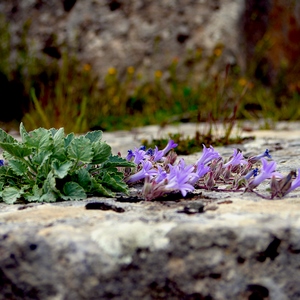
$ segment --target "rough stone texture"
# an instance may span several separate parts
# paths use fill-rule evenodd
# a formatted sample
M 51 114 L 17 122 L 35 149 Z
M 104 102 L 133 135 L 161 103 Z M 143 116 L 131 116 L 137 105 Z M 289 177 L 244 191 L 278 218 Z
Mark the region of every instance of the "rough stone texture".
M 188 51 L 202 49 L 210 53 L 218 43 L 226 44 L 226 55 L 225 62 L 234 63 L 238 48 L 238 24 L 245 2 L 241 0 L 215 0 L 211 1 L 201 0 L 197 1 L 187 0 L 142 1 L 138 0 L 125 1 L 121 0 L 57 1 L 19 1 L 0 1 L 0 11 L 5 14 L 11 25 L 13 49 L 19 42 L 22 34 L 23 24 L 30 22 L 28 37 L 31 52 L 44 53 L 55 58 L 60 58 L 64 46 L 77 54 L 83 63 L 90 63 L 100 76 L 106 74 L 108 67 L 116 67 L 123 74 L 128 66 L 133 66 L 139 70 L 165 70 L 175 57 L 180 58 L 186 57 Z
M 61 1 L 21 0 L 7 1 L 1 0 L 0 10 L 11 24 L 12 49 L 16 49 L 23 35 L 23 29 L 29 25 L 28 38 L 29 52 L 40 55 L 45 54 L 56 59 L 60 58 L 64 47 L 77 55 L 82 63 L 90 63 L 99 76 L 103 77 L 109 67 L 115 67 L 124 75 L 128 66 L 133 66 L 138 70 L 166 70 L 174 58 L 179 58 L 183 66 L 190 68 L 190 62 L 186 61 L 187 53 L 203 50 L 204 54 L 211 53 L 216 45 L 221 44 L 225 46 L 219 67 L 224 70 L 224 63 L 234 64 L 238 62 L 244 69 L 251 69 L 254 74 L 266 84 L 275 84 L 282 81 L 283 75 L 287 76 L 286 80 L 290 85 L 290 91 L 300 90 L 300 85 L 295 76 L 300 70 L 298 59 L 300 52 L 299 42 L 300 30 L 300 8 L 299 1 L 289 0 L 168 0 L 161 1 L 141 0 L 105 0 L 65 0 Z
M 300 191 L 296 190 L 283 200 L 264 200 L 253 194 L 197 191 L 191 199 L 162 202 L 128 202 L 123 198 L 110 199 L 100 198 L 91 198 L 83 201 L 48 204 L 8 205 L 0 204 L 0 299 L 185 299 L 266 299 L 277 300 L 300 299 L 300 281 L 299 277 L 300 259 Z M 299 168 L 300 137 L 299 124 L 280 123 L 274 131 L 253 131 L 257 139 L 239 147 L 247 154 L 260 152 L 269 147 L 280 172 L 287 172 L 292 168 Z M 223 156 L 230 156 L 233 146 L 217 148 Z M 156 135 L 156 128 L 149 127 L 144 130 L 140 129 L 139 134 Z M 191 123 L 179 127 L 191 133 L 195 128 Z M 188 162 L 194 161 L 199 154 L 185 157 Z M 134 135 L 127 133 L 128 141 L 134 141 Z M 260 193 L 266 193 L 264 185 L 260 187 Z M 136 194 L 138 187 L 131 190 L 132 195 Z M 120 144 L 125 144 L 126 140 L 120 140 Z

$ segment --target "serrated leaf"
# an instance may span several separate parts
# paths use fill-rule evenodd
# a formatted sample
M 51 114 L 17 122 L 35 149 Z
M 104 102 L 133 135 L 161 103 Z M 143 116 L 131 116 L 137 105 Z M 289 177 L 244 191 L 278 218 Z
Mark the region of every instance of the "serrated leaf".
M 110 156 L 106 162 L 100 167 L 103 168 L 120 167 L 135 167 L 136 165 L 134 163 L 130 162 L 123 158 L 116 155 L 112 155 L 114 156 Z
M 22 122 L 20 124 L 20 130 L 19 128 L 20 134 L 22 138 L 23 143 L 26 143 L 30 137 L 24 126 Z
M 91 185 L 91 187 L 90 191 L 94 194 L 96 194 L 102 196 L 114 197 L 116 195 L 108 188 L 104 187 L 101 183 L 97 182 L 95 178 L 92 178 Z
M 42 194 L 42 189 L 41 189 L 36 185 L 34 185 L 31 191 L 32 192 L 27 192 L 23 194 L 23 197 L 29 202 L 40 202 L 41 200 L 40 201 Z
M 52 167 L 53 172 L 57 177 L 61 179 L 65 177 L 66 176 L 73 165 L 73 162 L 71 161 L 67 161 L 62 163 L 56 160 L 54 160 L 51 165 Z
M 56 181 L 53 173 L 51 172 L 49 172 L 46 179 L 44 181 L 42 189 L 44 195 L 45 194 L 53 192 L 59 192 L 56 187 Z
M 64 128 L 60 128 L 59 130 L 56 130 L 55 134 L 53 136 L 54 145 L 57 146 L 59 145 L 60 146 L 64 145 L 64 140 L 65 136 L 64 132 Z
M 102 133 L 103 134 L 101 130 L 97 130 L 89 132 L 84 136 L 89 139 L 92 143 L 101 141 L 102 137 Z
M 51 156 L 52 152 L 50 151 L 45 151 L 41 152 L 33 156 L 35 157 L 32 158 L 32 162 L 37 165 L 41 167 L 48 159 Z
M 23 162 L 18 160 L 9 160 L 8 162 L 9 166 L 13 171 L 14 173 L 18 175 L 22 175 L 26 174 L 28 170 L 28 166 Z
M 0 147 L 4 150 L 6 151 L 13 156 L 17 157 L 18 158 L 23 158 L 32 154 L 32 150 L 21 144 L 17 143 L 6 143 L 0 142 Z
M 101 180 L 101 184 L 108 187 L 109 188 L 114 191 L 124 192 L 124 193 L 128 194 L 128 187 L 126 183 L 121 179 L 124 179 L 120 176 L 116 176 L 115 174 L 111 174 L 105 173 Z
M 57 198 L 58 198 L 56 194 L 57 193 L 51 192 L 49 192 L 44 194 L 40 197 L 39 202 L 43 203 L 44 202 L 50 203 L 48 202 L 56 202 Z
M 104 142 L 96 142 L 98 143 L 93 143 L 93 147 L 94 155 L 91 163 L 94 164 L 100 164 L 104 162 L 110 157 L 111 153 L 111 148 L 109 145 Z
M 53 150 L 53 158 L 55 158 L 61 161 L 62 162 L 66 160 L 67 159 L 65 147 L 65 137 L 64 130 L 63 128 L 59 128 L 61 129 L 57 130 L 53 137 L 53 141 L 54 145 Z
M 69 134 L 64 138 L 65 148 L 67 148 L 75 137 L 74 133 L 71 133 Z
M 78 171 L 78 184 L 83 187 L 86 191 L 89 191 L 91 186 L 92 177 L 91 176 L 87 170 L 88 169 L 83 168 Z
M 12 137 L 12 136 L 7 133 L 2 129 L 0 127 L 0 142 L 7 143 L 18 143 L 18 141 Z
M 74 160 L 77 162 L 89 163 L 92 161 L 93 157 L 93 151 L 92 146 L 90 140 L 86 138 L 83 136 L 80 137 L 72 140 L 69 146 L 67 151 L 68 155 L 69 158 Z
M 68 182 L 64 185 L 63 190 L 64 195 L 61 195 L 61 198 L 65 200 L 81 200 L 86 198 L 87 196 L 84 190 L 78 183 L 74 182 Z
M 58 130 L 58 129 L 54 128 L 50 128 L 49 131 L 51 133 L 52 137 L 54 137 Z M 62 129 L 64 128 L 60 128 L 59 130 Z
M 14 204 L 21 196 L 22 195 L 22 191 L 19 189 L 15 187 L 5 187 L 2 193 L 2 197 L 5 203 L 10 204 Z
M 50 131 L 44 128 L 39 128 L 35 130 L 34 130 L 29 133 L 30 137 L 31 138 L 28 138 L 25 144 L 29 147 L 32 147 L 39 150 L 51 150 L 53 147 L 53 139 L 52 135 Z

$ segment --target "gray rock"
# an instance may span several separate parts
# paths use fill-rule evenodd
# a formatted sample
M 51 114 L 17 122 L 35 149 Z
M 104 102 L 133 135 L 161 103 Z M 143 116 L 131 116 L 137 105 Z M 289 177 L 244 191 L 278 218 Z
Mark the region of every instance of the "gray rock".
M 74 52 L 83 63 L 90 63 L 102 78 L 110 67 L 116 67 L 123 75 L 128 66 L 133 66 L 139 71 L 145 71 L 166 70 L 175 57 L 182 59 L 182 65 L 189 51 L 195 51 L 201 49 L 210 56 L 216 44 L 226 44 L 225 62 L 235 63 L 236 56 L 239 50 L 238 34 L 239 28 L 238 24 L 244 5 L 244 0 L 200 1 L 185 0 L 175 1 L 145 1 L 137 0 L 125 1 L 121 0 L 101 1 L 52 1 L 0 1 L 0 10 L 11 24 L 12 50 L 16 48 L 22 38 L 22 31 L 25 23 L 30 24 L 27 36 L 30 54 L 42 56 L 46 54 L 59 59 L 65 46 L 69 52 Z M 64 4 L 69 3 L 67 8 Z
M 186 299 L 270 299 L 275 300 L 300 299 L 300 281 L 299 277 L 300 259 L 300 192 L 296 190 L 281 200 L 265 200 L 252 193 L 235 193 L 198 190 L 191 198 L 160 202 L 138 202 L 136 198 L 90 198 L 83 201 L 46 204 L 8 205 L 0 204 L 0 299 Z M 288 124 L 289 128 L 280 123 L 276 131 L 253 131 L 259 138 L 242 146 L 246 153 L 257 153 L 269 147 L 274 158 L 278 163 L 279 171 L 287 172 L 292 168 L 299 168 L 299 152 L 298 145 L 299 133 L 297 124 Z M 230 155 L 233 147 L 219 147 L 221 155 Z M 185 157 L 187 161 L 193 162 L 199 154 Z M 259 192 L 267 194 L 265 185 L 260 187 Z M 136 195 L 138 188 L 131 188 L 131 196 Z M 190 123 L 181 128 L 193 128 Z M 149 134 L 150 128 L 145 128 L 145 133 Z M 127 134 L 134 141 L 133 135 Z

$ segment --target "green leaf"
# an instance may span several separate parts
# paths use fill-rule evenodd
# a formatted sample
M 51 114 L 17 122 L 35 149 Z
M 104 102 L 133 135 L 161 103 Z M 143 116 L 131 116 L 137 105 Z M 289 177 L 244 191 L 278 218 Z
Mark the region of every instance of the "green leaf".
M 53 158 L 57 158 L 59 160 L 63 162 L 64 161 L 67 159 L 65 147 L 65 137 L 64 130 L 65 129 L 61 128 L 60 129 L 56 131 L 53 137 L 53 141 L 54 145 L 53 150 Z
M 13 204 L 21 197 L 22 193 L 23 192 L 19 189 L 15 187 L 7 187 L 3 190 L 2 195 L 2 197 L 5 203 L 9 204 Z
M 50 151 L 45 151 L 41 152 L 33 156 L 32 160 L 32 164 L 33 163 L 39 166 L 40 167 L 44 165 L 44 164 L 48 159 L 51 156 L 52 152 Z
M 57 129 L 54 135 L 53 134 L 54 145 L 61 145 L 59 146 L 63 145 L 65 136 L 64 132 L 64 128 L 60 128 L 58 131 Z
M 30 137 L 24 126 L 22 122 L 20 124 L 20 130 L 19 128 L 20 134 L 22 138 L 23 143 L 26 143 Z
M 67 135 L 64 140 L 65 146 L 65 148 L 67 148 L 75 137 L 74 133 L 71 133 Z
M 22 175 L 26 174 L 28 170 L 28 166 L 23 162 L 18 160 L 9 160 L 8 162 L 9 166 L 13 171 L 14 173 L 18 175 Z
M 89 163 L 92 161 L 93 155 L 93 151 L 92 146 L 90 140 L 82 136 L 80 137 L 72 140 L 67 151 L 68 155 L 69 158 L 74 160 L 77 162 Z
M 56 193 L 52 192 L 48 192 L 44 194 L 40 197 L 39 202 L 43 203 L 44 202 L 56 202 L 57 198 L 58 198 Z
M 44 194 L 55 192 L 53 193 L 58 194 L 60 193 L 58 189 L 56 187 L 56 180 L 53 173 L 51 172 L 49 172 L 46 179 L 44 181 L 42 189 L 43 194 Z
M 42 193 L 42 189 L 41 189 L 36 185 L 34 185 L 31 192 L 28 192 L 24 193 L 23 197 L 29 202 L 41 202 Z
M 68 182 L 64 185 L 63 190 L 64 195 L 60 196 L 65 200 L 81 200 L 86 198 L 87 196 L 84 190 L 78 183 L 74 182 Z
M 93 143 L 93 145 L 94 155 L 91 163 L 94 164 L 100 164 L 104 162 L 110 157 L 111 153 L 111 147 L 107 144 L 104 142 L 99 142 L 97 143 Z
M 86 168 L 83 168 L 78 171 L 78 184 L 83 187 L 86 191 L 89 191 L 91 186 L 92 177 L 91 176 L 87 170 Z
M 104 163 L 103 164 L 101 167 L 102 168 L 121 167 L 133 167 L 137 166 L 133 163 L 128 161 L 127 160 L 116 155 L 112 156 L 110 156 L 108 160 Z
M 91 185 L 91 189 L 89 190 L 93 193 L 102 196 L 113 197 L 116 195 L 108 188 L 104 187 L 101 183 L 97 182 L 95 178 L 92 178 Z
M 92 143 L 101 141 L 102 137 L 102 131 L 100 130 L 95 130 L 97 131 L 92 131 L 87 133 L 85 136 L 85 137 L 89 139 Z
M 32 154 L 32 150 L 23 145 L 19 143 L 6 143 L 0 142 L 0 147 L 4 150 L 8 152 L 10 154 L 18 158 L 23 158 Z
M 101 180 L 101 184 L 108 187 L 110 189 L 114 191 L 124 192 L 124 193 L 128 194 L 128 188 L 127 184 L 123 181 L 123 177 L 122 176 L 118 176 L 114 174 L 111 174 L 105 173 Z
M 12 135 L 7 134 L 4 130 L 0 128 L 0 142 L 7 143 L 18 143 L 18 141 L 11 136 Z
M 61 179 L 65 177 L 66 176 L 73 165 L 73 163 L 72 161 L 68 161 L 61 163 L 59 161 L 55 160 L 52 163 L 52 168 L 54 175 Z
M 59 129 L 54 128 L 50 128 L 49 131 L 51 133 L 52 137 L 54 137 L 58 130 Z M 64 128 L 60 128 L 59 130 L 63 129 Z
M 27 138 L 26 143 L 25 143 L 27 146 L 35 148 L 39 150 L 51 150 L 53 147 L 53 139 L 52 135 L 50 131 L 44 128 L 39 128 L 35 130 L 34 130 L 29 133 L 30 137 L 31 138 Z

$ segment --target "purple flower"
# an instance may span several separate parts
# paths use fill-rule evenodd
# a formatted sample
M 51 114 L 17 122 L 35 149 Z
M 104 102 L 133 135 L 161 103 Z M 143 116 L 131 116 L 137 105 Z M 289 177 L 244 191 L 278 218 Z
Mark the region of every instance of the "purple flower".
M 3 166 L 4 166 L 4 160 L 2 159 L 0 159 L 0 167 Z
M 249 180 L 253 175 L 255 178 L 258 174 L 258 168 L 256 168 L 251 170 L 243 177 L 243 178 L 247 180 Z
M 146 155 L 152 156 L 154 152 L 153 149 L 149 148 L 148 150 L 147 148 Z
M 274 174 L 276 167 L 276 162 L 272 161 L 268 163 L 266 159 L 264 158 L 261 159 L 262 165 L 262 167 L 259 175 L 256 176 L 253 180 L 249 182 L 249 188 L 252 189 L 256 187 L 267 178 L 271 178 Z
M 236 149 L 234 149 L 234 153 L 232 158 L 225 164 L 224 165 L 225 168 L 229 166 L 230 165 L 234 166 L 242 164 L 242 165 L 246 165 L 247 163 L 247 161 L 245 161 L 242 153 Z
M 134 157 L 134 158 L 133 162 L 138 165 L 139 163 L 145 159 L 146 152 L 143 150 L 135 148 L 134 153 L 133 151 Z
M 132 150 L 128 150 L 128 153 L 126 157 L 126 160 L 130 161 L 134 156 L 133 151 Z
M 291 184 L 290 188 L 288 190 L 285 194 L 287 194 L 299 187 L 300 187 L 300 169 L 298 169 L 298 174 L 297 176 Z
M 184 198 L 188 192 L 194 190 L 194 187 L 190 184 L 188 182 L 194 175 L 191 174 L 193 169 L 193 166 L 185 166 L 184 160 L 182 159 L 177 166 L 175 166 L 169 165 L 170 171 L 170 172 L 167 177 L 168 183 L 165 187 L 165 189 L 174 190 L 179 190 L 181 193 Z
M 271 159 L 273 157 L 269 154 L 269 150 L 267 148 L 263 153 L 256 156 L 252 156 L 254 157 L 249 158 L 249 162 L 253 164 L 255 163 L 262 158 L 267 157 Z
M 159 160 L 161 160 L 164 155 L 163 150 L 158 150 L 158 148 L 156 145 L 154 150 L 153 157 L 153 161 L 155 161 L 155 162 Z
M 153 176 L 157 175 L 157 171 L 154 169 L 152 169 L 153 166 L 151 162 L 147 161 L 141 161 L 143 168 L 138 172 L 132 175 L 127 179 L 127 183 L 131 183 L 136 182 L 140 180 L 145 178 L 147 176 Z
M 205 175 L 206 175 L 206 174 L 210 169 L 210 167 L 206 166 L 202 163 L 198 163 L 196 167 L 195 174 L 194 178 L 191 178 L 189 181 L 189 182 L 191 185 L 195 185 L 198 180 Z
M 167 172 L 163 169 L 162 168 L 162 167 L 158 165 L 157 168 L 157 176 L 155 178 L 155 182 L 157 183 L 161 182 L 166 179 L 167 175 Z
M 147 158 L 147 152 L 144 150 L 146 149 L 145 146 L 141 146 L 139 149 L 135 147 L 134 151 L 132 150 L 128 150 L 128 153 L 126 157 L 126 160 L 131 161 L 133 157 L 133 162 L 138 165 L 140 162 L 146 158 Z
M 202 156 L 198 159 L 197 164 L 198 165 L 199 163 L 204 165 L 210 162 L 211 160 L 216 159 L 220 157 L 220 154 L 214 150 L 215 149 L 211 146 L 208 148 L 207 149 L 203 143 L 203 151 Z
M 169 141 L 166 147 L 162 150 L 163 154 L 164 157 L 171 149 L 178 147 L 177 146 L 179 145 L 177 144 L 172 140 L 169 140 Z

